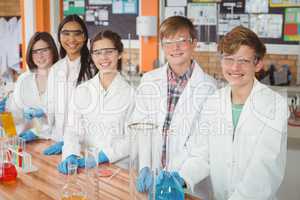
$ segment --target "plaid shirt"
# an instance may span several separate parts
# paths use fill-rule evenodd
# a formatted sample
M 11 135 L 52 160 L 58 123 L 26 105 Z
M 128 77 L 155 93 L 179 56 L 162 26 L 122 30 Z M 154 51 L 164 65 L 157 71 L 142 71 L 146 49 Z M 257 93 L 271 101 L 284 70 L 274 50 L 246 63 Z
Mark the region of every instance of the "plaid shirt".
M 194 67 L 194 61 L 187 71 L 183 75 L 179 76 L 178 76 L 174 73 L 170 67 L 168 67 L 167 71 L 168 85 L 167 114 L 164 123 L 163 127 L 163 131 L 164 141 L 162 151 L 162 166 L 165 167 L 166 163 L 166 149 L 167 133 L 170 127 L 171 122 L 175 109 L 177 103 L 180 97 L 186 86 L 189 79 L 191 78 Z

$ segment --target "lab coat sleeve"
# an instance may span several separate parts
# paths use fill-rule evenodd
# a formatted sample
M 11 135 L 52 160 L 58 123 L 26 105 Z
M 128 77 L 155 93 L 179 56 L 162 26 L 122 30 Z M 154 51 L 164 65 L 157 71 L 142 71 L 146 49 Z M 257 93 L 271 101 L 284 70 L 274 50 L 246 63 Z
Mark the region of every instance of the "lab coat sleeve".
M 119 130 L 123 133 L 117 133 L 117 137 L 113 137 L 111 141 L 107 143 L 111 144 L 109 146 L 105 145 L 103 149 L 102 150 L 108 158 L 111 163 L 116 162 L 128 156 L 129 156 L 129 147 L 130 135 L 127 128 L 129 120 L 134 108 L 133 100 L 132 96 L 128 102 L 128 107 L 125 112 L 127 112 L 123 115 L 123 119 L 120 120 L 120 128 Z
M 55 75 L 54 66 L 53 66 L 50 71 L 48 76 L 47 91 L 47 106 L 46 104 L 47 110 L 47 115 L 48 123 L 50 127 L 53 127 L 55 122 Z
M 151 105 L 151 99 L 148 98 L 150 93 L 150 97 L 151 95 L 151 87 L 148 86 L 150 86 L 145 79 L 146 74 L 142 79 L 140 84 L 136 91 L 134 101 L 135 107 L 134 105 L 134 110 L 131 117 L 130 116 L 130 120 L 129 124 L 144 123 L 149 123 L 158 124 L 152 120 L 156 119 L 150 114 L 156 109 L 150 109 Z M 142 169 L 144 167 L 151 167 L 151 158 L 149 153 L 151 148 L 150 138 L 146 138 L 141 135 L 136 135 L 135 133 L 131 133 L 135 135 L 132 139 L 133 144 L 131 144 L 131 148 L 134 148 L 134 150 L 131 150 L 131 153 L 138 154 L 138 156 L 139 169 Z M 137 155 L 130 155 L 134 157 Z M 132 131 L 134 130 L 130 130 L 128 131 Z
M 209 174 L 209 155 L 208 151 L 209 147 L 209 137 L 208 133 L 209 133 L 208 127 L 203 125 L 207 120 L 203 118 L 199 118 L 196 123 L 187 144 L 188 156 L 179 170 L 179 175 L 184 179 L 186 183 L 188 188 L 193 192 L 194 190 L 194 186 L 201 181 L 206 178 Z
M 263 130 L 254 153 L 254 157 L 250 162 L 249 166 L 244 175 L 243 179 L 239 182 L 231 196 L 228 200 L 238 200 L 242 199 L 246 200 L 249 199 L 264 200 L 271 199 L 275 198 L 278 189 L 283 179 L 285 172 L 286 157 L 287 145 L 287 115 L 278 121 L 273 123 L 281 123 L 282 125 L 281 130 L 275 129 L 270 125 L 266 124 Z
M 157 112 L 161 109 L 162 109 L 162 102 L 159 103 L 161 96 L 159 89 L 156 83 L 152 79 L 151 75 L 147 74 L 145 74 L 141 80 L 141 82 L 135 93 L 135 98 L 134 96 L 135 104 L 134 111 L 131 117 L 130 122 L 133 123 L 152 123 L 157 124 L 156 118 L 157 116 Z M 159 104 L 161 107 L 155 107 Z
M 81 152 L 81 147 L 80 142 L 82 137 L 84 133 L 83 123 L 82 117 L 76 106 L 75 107 L 76 104 L 74 103 L 77 97 L 77 100 L 83 98 L 79 98 L 75 95 L 78 93 L 73 93 L 70 104 L 69 104 L 67 124 L 65 128 L 65 132 L 63 136 L 64 143 L 63 147 L 62 156 L 62 160 L 73 154 L 74 155 L 80 156 Z

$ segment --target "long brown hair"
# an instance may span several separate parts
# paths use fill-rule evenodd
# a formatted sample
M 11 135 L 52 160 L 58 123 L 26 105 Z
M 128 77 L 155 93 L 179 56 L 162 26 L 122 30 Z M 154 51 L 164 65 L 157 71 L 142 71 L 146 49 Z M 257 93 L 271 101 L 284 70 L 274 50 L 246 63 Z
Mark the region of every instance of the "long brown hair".
M 33 71 L 38 68 L 37 67 L 32 58 L 32 49 L 36 42 L 40 40 L 41 40 L 47 43 L 52 54 L 53 58 L 53 65 L 59 59 L 58 52 L 56 45 L 52 36 L 47 32 L 36 32 L 31 38 L 28 45 L 26 55 L 26 61 L 30 71 Z

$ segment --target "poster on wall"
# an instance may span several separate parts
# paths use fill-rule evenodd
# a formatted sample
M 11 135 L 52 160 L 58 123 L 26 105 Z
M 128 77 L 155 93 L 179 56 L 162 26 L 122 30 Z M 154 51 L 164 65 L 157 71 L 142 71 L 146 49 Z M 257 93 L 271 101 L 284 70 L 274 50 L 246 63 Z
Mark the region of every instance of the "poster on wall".
M 64 16 L 71 15 L 71 14 L 84 15 L 85 13 L 85 1 L 83 0 L 64 0 L 63 3 L 63 8 Z
M 196 3 L 189 3 L 187 9 L 187 16 L 192 20 L 195 25 L 216 25 L 217 23 L 217 7 L 216 3 L 200 3 L 202 4 Z
M 221 2 L 221 0 L 192 0 L 193 3 L 197 3 L 210 2 Z
M 187 4 L 187 0 L 166 0 L 166 6 L 186 6 Z
M 98 25 L 104 26 L 108 26 L 109 24 L 109 18 L 110 12 L 109 14 L 108 6 L 102 5 L 100 6 L 91 6 L 87 7 L 87 10 L 85 14 L 85 21 L 88 22 L 92 23 L 97 26 Z
M 245 27 L 249 27 L 250 16 L 247 14 L 230 14 L 226 13 L 228 14 L 220 14 L 219 19 L 218 34 L 220 35 L 224 35 L 234 28 L 235 27 L 241 25 Z
M 220 13 L 244 13 L 245 9 L 245 0 L 223 0 L 220 5 Z
M 284 33 L 284 41 L 300 41 L 300 8 L 286 8 L 285 11 L 285 16 Z
M 172 16 L 185 16 L 185 8 L 183 7 L 165 7 L 165 19 Z
M 90 5 L 87 0 L 86 1 L 86 12 L 84 16 L 88 31 L 91 38 L 100 30 L 108 29 L 118 33 L 122 39 L 128 39 L 128 34 L 131 33 L 131 39 L 137 40 L 139 38 L 136 34 L 136 18 L 138 15 L 138 8 L 139 0 L 111 0 L 112 4 Z
M 115 14 L 137 14 L 138 5 L 137 0 L 113 0 L 112 3 L 112 13 Z
M 217 26 L 217 4 L 215 3 L 188 3 L 187 11 L 187 15 L 192 21 L 194 25 L 195 25 L 199 35 L 198 36 L 198 41 L 208 43 L 212 42 L 216 42 L 217 38 L 216 28 Z
M 245 12 L 250 13 L 268 13 L 269 11 L 269 4 L 268 0 L 246 0 L 245 5 Z
M 137 4 L 137 0 L 123 0 L 123 4 L 124 8 L 123 6 L 124 13 L 131 14 L 137 14 L 137 8 L 138 10 L 137 6 L 138 2 Z
M 88 0 L 88 4 L 91 5 L 107 5 L 112 4 L 112 0 Z
M 259 37 L 264 38 L 281 38 L 282 34 L 282 32 L 283 18 L 281 14 L 251 14 L 250 17 L 250 27 Z
M 123 1 L 121 0 L 113 0 L 112 7 L 112 13 L 115 14 L 123 14 L 124 12 L 124 8 Z
M 300 7 L 300 0 L 270 0 L 270 7 Z

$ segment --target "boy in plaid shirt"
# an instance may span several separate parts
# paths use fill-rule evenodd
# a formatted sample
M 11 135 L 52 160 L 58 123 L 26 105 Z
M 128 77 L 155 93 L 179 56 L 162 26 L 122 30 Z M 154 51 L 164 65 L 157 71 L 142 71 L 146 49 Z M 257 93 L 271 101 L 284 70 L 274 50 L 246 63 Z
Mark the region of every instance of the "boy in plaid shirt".
M 139 164 L 140 168 L 140 172 L 137 181 L 136 187 L 139 192 L 147 192 L 152 186 L 152 177 L 150 167 L 161 170 L 156 182 L 156 187 L 164 182 L 167 174 L 171 175 L 182 188 L 185 187 L 193 191 L 195 188 L 195 193 L 203 199 L 208 199 L 209 186 L 206 179 L 202 184 L 195 186 L 199 183 L 193 181 L 193 171 L 198 166 L 191 164 L 189 170 L 182 171 L 181 167 L 192 153 L 192 147 L 190 142 L 193 136 L 191 134 L 195 122 L 196 116 L 201 113 L 203 103 L 209 94 L 213 93 L 216 87 L 214 79 L 204 73 L 199 64 L 191 57 L 197 44 L 197 31 L 190 20 L 181 16 L 174 16 L 167 19 L 161 24 L 159 34 L 162 46 L 167 63 L 162 67 L 144 74 L 140 85 L 137 91 L 136 102 L 136 106 L 132 119 L 137 122 L 146 121 L 154 122 L 159 127 L 160 133 L 153 136 L 153 141 L 162 144 L 160 149 L 154 149 L 158 155 L 156 160 L 150 159 L 142 159 Z M 152 163 L 143 162 L 142 160 L 152 160 Z M 150 154 L 145 155 L 139 155 L 139 157 L 149 156 Z

